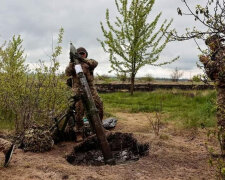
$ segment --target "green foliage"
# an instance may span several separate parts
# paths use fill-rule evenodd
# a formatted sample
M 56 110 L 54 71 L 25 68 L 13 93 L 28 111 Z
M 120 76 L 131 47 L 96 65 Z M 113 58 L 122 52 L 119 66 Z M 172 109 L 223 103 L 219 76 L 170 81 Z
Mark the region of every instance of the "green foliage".
M 0 116 L 0 130 L 7 130 L 5 129 L 9 130 L 13 130 L 15 128 L 15 124 L 13 120 L 5 120 L 1 117 L 4 117 L 4 113 L 3 116 L 1 113 Z
M 115 3 L 120 16 L 117 16 L 113 26 L 110 21 L 109 12 L 108 8 L 106 11 L 106 23 L 108 27 L 108 30 L 104 27 L 102 22 L 100 23 L 103 34 L 105 38 L 103 41 L 99 40 L 105 52 L 109 53 L 109 57 L 111 64 L 112 70 L 118 73 L 129 73 L 131 80 L 131 94 L 133 89 L 134 81 L 136 75 L 140 68 L 147 64 L 160 66 L 175 61 L 178 57 L 170 61 L 157 64 L 160 54 L 166 46 L 170 38 L 170 35 L 165 38 L 165 33 L 169 28 L 172 22 L 171 19 L 168 23 L 167 20 L 163 22 L 158 30 L 156 30 L 161 13 L 160 13 L 154 18 L 152 22 L 147 22 L 150 13 L 154 4 L 155 0 L 132 0 L 129 4 L 127 0 L 115 0 Z
M 217 179 L 225 179 L 225 171 L 224 152 L 222 148 L 219 150 L 221 151 L 218 155 L 218 150 L 215 144 L 209 143 L 216 139 L 218 140 L 221 134 L 220 133 L 218 129 L 219 128 L 213 128 L 215 129 L 210 129 L 207 134 L 207 138 L 208 138 L 205 144 L 205 146 L 210 155 L 211 155 L 209 161 L 210 166 L 214 167 L 214 168 L 216 171 L 216 175 Z M 223 143 L 221 142 L 220 142 L 218 143 Z M 221 148 L 221 145 L 220 146 Z
M 125 82 L 129 79 L 127 77 L 127 73 L 125 72 L 121 73 L 117 73 L 117 79 L 123 82 Z
M 96 76 L 95 80 L 100 82 L 103 83 L 107 84 L 112 82 L 114 80 L 112 78 L 107 75 L 102 74 L 104 75 L 102 75 L 96 74 Z
M 13 36 L 12 40 L 8 42 L 7 46 L 6 43 L 1 47 L 0 54 L 1 69 L 0 70 L 0 100 L 1 114 L 4 114 L 6 119 L 9 119 L 14 118 L 17 122 L 19 114 L 21 115 L 21 110 L 22 112 L 24 108 L 22 102 L 21 103 L 21 98 L 24 94 L 24 83 L 26 80 L 27 66 L 24 65 L 25 60 L 24 51 L 22 48 L 22 40 L 20 36 L 16 37 L 17 36 Z
M 158 90 L 151 92 L 136 92 L 132 97 L 130 94 L 126 93 L 119 92 L 117 93 L 101 94 L 101 97 L 103 100 L 106 112 L 115 112 L 122 111 L 134 113 L 139 112 L 161 112 L 168 115 L 166 120 L 176 122 L 178 125 L 186 127 L 208 127 L 215 126 L 215 119 L 216 105 L 215 101 L 216 95 L 215 91 L 178 91 L 174 92 L 174 90 Z
M 194 75 L 192 78 L 192 81 L 195 82 L 201 82 L 201 75 L 199 73 L 198 75 Z
M 96 77 L 98 80 L 105 81 L 105 80 L 110 78 L 109 77 L 108 75 L 100 75 L 97 73 L 96 75 L 98 76 Z
M 146 82 L 152 82 L 154 79 L 152 75 L 150 74 L 146 74 L 145 77 L 143 77 L 140 79 Z
M 12 40 L 0 47 L 0 119 L 2 125 L 9 123 L 10 125 L 14 124 L 16 131 L 20 131 L 27 127 L 34 122 L 38 123 L 51 124 L 51 117 L 54 116 L 61 111 L 67 106 L 67 99 L 70 93 L 65 83 L 65 76 L 58 74 L 59 64 L 56 58 L 61 54 L 62 48 L 61 46 L 63 34 L 63 28 L 60 28 L 57 45 L 52 53 L 50 60 L 51 64 L 50 66 L 45 65 L 44 61 L 39 61 L 39 67 L 32 71 L 25 64 L 26 57 L 24 55 L 24 51 L 22 48 L 22 40 L 20 36 L 17 37 L 13 36 Z

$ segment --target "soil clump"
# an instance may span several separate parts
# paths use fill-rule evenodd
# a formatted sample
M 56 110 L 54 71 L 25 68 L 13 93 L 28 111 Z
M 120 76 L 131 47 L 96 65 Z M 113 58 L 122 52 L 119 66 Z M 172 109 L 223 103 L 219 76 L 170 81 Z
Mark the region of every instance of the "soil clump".
M 133 136 L 132 133 L 126 133 L 117 132 L 113 133 L 110 133 L 107 137 L 111 150 L 116 161 L 116 164 L 124 163 L 128 161 L 135 161 L 139 160 L 140 157 L 145 156 L 149 154 L 149 144 L 147 143 L 140 144 Z M 96 136 L 94 136 L 89 138 L 85 141 L 77 146 L 75 146 L 73 152 L 66 157 L 67 161 L 72 164 L 75 165 L 94 165 L 96 166 L 105 165 L 103 156 Z

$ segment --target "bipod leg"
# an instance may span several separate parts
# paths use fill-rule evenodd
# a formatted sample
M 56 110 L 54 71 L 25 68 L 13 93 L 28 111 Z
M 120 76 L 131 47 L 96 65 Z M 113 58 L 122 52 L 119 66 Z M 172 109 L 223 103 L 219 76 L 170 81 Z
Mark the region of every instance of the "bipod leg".
M 67 125 L 71 116 L 69 112 L 66 116 L 65 120 L 62 127 L 61 132 L 64 132 Z

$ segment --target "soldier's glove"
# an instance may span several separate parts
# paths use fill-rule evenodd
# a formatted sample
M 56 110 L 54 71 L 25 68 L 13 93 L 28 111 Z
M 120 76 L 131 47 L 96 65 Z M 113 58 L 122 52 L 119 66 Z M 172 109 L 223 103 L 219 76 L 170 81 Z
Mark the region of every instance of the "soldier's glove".
M 75 58 L 76 59 L 79 61 L 83 61 L 83 59 L 78 53 L 74 54 L 70 52 L 70 62 L 74 62 Z

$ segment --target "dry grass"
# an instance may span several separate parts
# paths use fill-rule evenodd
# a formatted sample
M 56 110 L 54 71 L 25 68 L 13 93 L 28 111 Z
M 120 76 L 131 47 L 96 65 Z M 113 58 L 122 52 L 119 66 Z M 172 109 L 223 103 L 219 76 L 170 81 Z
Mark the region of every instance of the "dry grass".
M 116 180 L 135 179 L 207 179 L 215 179 L 214 172 L 209 166 L 207 162 L 208 158 L 208 154 L 204 146 L 205 138 L 205 132 L 200 131 L 196 131 L 196 136 L 192 137 L 193 132 L 188 130 L 183 131 L 179 130 L 176 131 L 172 124 L 163 124 L 160 132 L 161 136 L 155 136 L 153 130 L 149 131 L 150 126 L 146 115 L 154 117 L 156 114 L 138 113 L 124 113 L 120 112 L 115 114 L 118 119 L 118 123 L 114 131 L 128 132 L 132 132 L 139 142 L 148 142 L 150 145 L 150 151 L 149 156 L 143 158 L 138 161 L 112 166 L 102 166 L 98 167 L 94 166 L 74 166 L 65 161 L 64 155 L 71 152 L 76 143 L 72 142 L 65 142 L 58 145 L 55 145 L 52 151 L 43 153 L 33 153 L 29 152 L 25 153 L 17 148 L 10 165 L 8 168 L 0 167 L 0 171 L 1 179 L 6 180 L 40 180 L 76 179 L 85 180 L 90 179 L 103 180 L 118 179 Z M 3 160 L 3 155 L 0 153 L 0 159 Z

